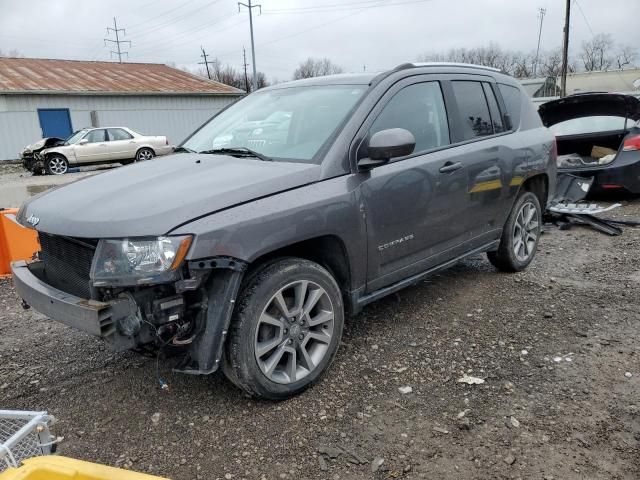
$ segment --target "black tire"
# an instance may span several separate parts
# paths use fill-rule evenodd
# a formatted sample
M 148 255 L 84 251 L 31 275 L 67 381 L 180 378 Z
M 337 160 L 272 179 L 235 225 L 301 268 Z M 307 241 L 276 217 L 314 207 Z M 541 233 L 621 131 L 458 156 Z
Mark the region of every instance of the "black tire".
M 63 156 L 58 154 L 54 154 L 45 158 L 45 170 L 47 174 L 52 175 L 61 175 L 67 173 L 69 165 L 67 159 Z
M 139 149 L 136 153 L 136 155 L 134 161 L 136 162 L 149 160 L 155 157 L 155 152 L 150 148 L 144 147 Z
M 542 214 L 539 200 L 537 196 L 531 192 L 524 191 L 517 198 L 505 224 L 499 246 L 497 251 L 488 252 L 487 256 L 492 265 L 501 271 L 510 272 L 516 272 L 524 270 L 530 264 L 534 257 L 540 237 L 542 221 Z M 528 229 L 532 224 L 523 229 L 519 227 L 519 216 L 525 206 L 532 206 L 535 210 L 535 218 L 537 223 L 535 228 Z M 516 254 L 516 238 L 523 238 L 518 232 L 535 235 L 535 241 L 527 242 L 525 240 L 524 250 L 518 249 L 524 253 L 521 256 Z M 527 252 L 526 259 L 524 257 Z
M 225 354 L 223 370 L 228 379 L 252 397 L 274 400 L 283 400 L 298 394 L 317 382 L 329 367 L 336 355 L 342 334 L 344 319 L 344 309 L 340 290 L 334 278 L 325 268 L 313 262 L 298 258 L 285 258 L 264 265 L 248 276 L 238 297 L 230 329 L 230 334 Z M 330 340 L 323 348 L 324 352 L 312 369 L 301 369 L 304 375 L 301 379 L 287 383 L 270 378 L 261 368 L 256 354 L 259 336 L 264 325 L 260 323 L 261 316 L 272 303 L 274 296 L 282 289 L 296 282 L 308 282 L 323 291 L 322 298 L 325 305 L 330 305 L 333 313 L 331 324 Z M 289 336 L 294 335 L 294 323 L 297 331 L 297 323 L 292 320 Z M 285 345 L 289 337 L 285 335 L 280 337 L 284 341 L 273 352 Z M 300 346 L 296 343 L 289 349 L 295 349 L 297 359 Z M 287 357 L 285 369 L 292 357 Z M 308 326 L 308 331 L 316 327 Z M 287 328 L 279 331 L 287 333 Z M 307 318 L 311 318 L 312 309 Z

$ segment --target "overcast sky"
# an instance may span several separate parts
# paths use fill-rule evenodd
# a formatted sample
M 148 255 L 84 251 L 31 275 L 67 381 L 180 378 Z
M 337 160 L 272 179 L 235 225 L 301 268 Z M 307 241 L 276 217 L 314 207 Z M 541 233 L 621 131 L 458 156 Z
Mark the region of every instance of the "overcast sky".
M 542 50 L 561 46 L 564 0 L 262 0 L 262 15 L 255 9 L 254 23 L 257 67 L 271 79 L 288 80 L 299 62 L 310 56 L 330 58 L 348 71 L 379 71 L 416 58 L 425 52 L 442 52 L 454 47 L 477 47 L 494 42 L 502 47 L 527 51 L 535 51 L 538 29 L 537 8 L 546 7 L 542 36 Z M 239 68 L 242 64 L 242 47 L 247 47 L 247 58 L 250 63 L 250 41 L 248 15 L 245 8 L 239 14 L 236 0 L 20 0 L 0 0 L 0 51 L 16 49 L 26 57 L 110 60 L 110 48 L 103 46 L 107 26 L 112 26 L 114 15 L 133 45 L 122 45 L 129 53 L 129 62 L 173 62 L 180 66 L 197 67 L 201 44 L 210 55 Z M 610 33 L 617 42 L 640 46 L 640 0 L 573 0 L 570 50 L 577 53 L 582 42 L 591 38 L 593 33 Z

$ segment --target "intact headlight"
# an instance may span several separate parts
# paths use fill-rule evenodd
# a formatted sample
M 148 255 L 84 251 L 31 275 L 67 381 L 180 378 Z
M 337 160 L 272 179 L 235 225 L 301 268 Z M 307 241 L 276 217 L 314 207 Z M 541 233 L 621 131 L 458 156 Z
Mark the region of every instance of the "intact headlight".
M 99 241 L 94 258 L 91 271 L 91 277 L 94 286 L 131 285 L 151 284 L 169 281 L 178 277 L 178 270 L 186 255 L 192 240 L 192 236 L 168 236 L 164 237 L 115 239 L 104 239 Z

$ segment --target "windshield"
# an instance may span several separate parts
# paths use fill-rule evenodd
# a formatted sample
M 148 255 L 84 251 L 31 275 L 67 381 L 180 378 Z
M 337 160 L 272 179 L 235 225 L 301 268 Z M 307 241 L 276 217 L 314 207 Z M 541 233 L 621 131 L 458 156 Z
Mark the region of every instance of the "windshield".
M 367 87 L 363 85 L 330 85 L 326 86 L 284 88 L 254 93 L 224 111 L 206 124 L 181 146 L 187 149 L 198 152 L 227 148 L 247 148 L 273 159 L 318 163 L 314 159 L 316 154 L 352 108 Z
M 625 117 L 615 116 L 591 116 L 587 117 L 575 118 L 558 123 L 549 127 L 556 135 L 561 136 L 612 131 L 624 130 L 625 126 Z M 633 120 L 627 120 L 626 126 L 629 127 L 633 124 Z
M 66 143 L 69 144 L 74 144 L 78 142 L 87 131 L 86 129 L 85 129 L 74 132 L 70 137 L 66 138 Z

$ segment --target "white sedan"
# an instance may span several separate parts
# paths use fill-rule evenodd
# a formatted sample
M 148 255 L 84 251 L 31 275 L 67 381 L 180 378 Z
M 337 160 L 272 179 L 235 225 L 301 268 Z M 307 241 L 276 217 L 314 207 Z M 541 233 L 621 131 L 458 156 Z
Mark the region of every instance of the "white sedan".
M 43 170 L 48 174 L 60 175 L 66 173 L 70 166 L 75 166 L 118 162 L 124 164 L 151 159 L 155 156 L 164 155 L 172 152 L 173 148 L 165 136 L 149 136 L 140 134 L 126 127 L 108 127 L 104 128 L 88 128 L 77 131 L 63 142 L 55 142 L 59 145 L 37 151 L 29 149 L 34 161 L 30 162 L 30 171 Z

